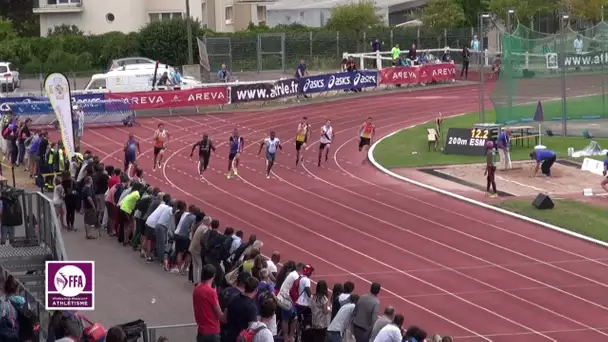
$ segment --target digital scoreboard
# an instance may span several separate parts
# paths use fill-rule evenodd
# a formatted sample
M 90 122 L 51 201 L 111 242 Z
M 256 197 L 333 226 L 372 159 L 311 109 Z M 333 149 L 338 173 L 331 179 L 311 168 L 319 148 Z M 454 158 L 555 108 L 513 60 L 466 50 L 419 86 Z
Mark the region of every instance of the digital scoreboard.
M 461 128 L 449 128 L 444 147 L 444 153 L 449 154 L 455 154 L 475 156 L 484 156 L 486 143 L 489 141 L 495 141 L 497 137 L 493 129 L 471 128 L 473 129 Z

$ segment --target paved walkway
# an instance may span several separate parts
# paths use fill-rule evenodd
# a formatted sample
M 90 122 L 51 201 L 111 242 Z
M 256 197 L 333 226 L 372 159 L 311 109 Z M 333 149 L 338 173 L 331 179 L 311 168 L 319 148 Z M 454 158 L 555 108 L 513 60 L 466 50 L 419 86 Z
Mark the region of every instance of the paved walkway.
M 95 287 L 96 298 L 95 311 L 84 313 L 89 319 L 100 322 L 107 327 L 140 319 L 144 320 L 150 326 L 181 324 L 194 322 L 191 298 L 193 285 L 187 282 L 187 277 L 166 273 L 158 263 L 146 263 L 129 247 L 123 247 L 113 238 L 104 236 L 95 240 L 86 240 L 84 230 L 76 232 L 64 232 L 63 236 L 66 246 L 68 256 L 70 260 L 91 260 L 95 261 L 97 277 Z M 192 341 L 195 335 L 194 328 L 175 328 L 158 332 L 156 336 L 165 335 L 172 341 Z M 83 227 L 82 217 L 78 214 L 76 226 Z

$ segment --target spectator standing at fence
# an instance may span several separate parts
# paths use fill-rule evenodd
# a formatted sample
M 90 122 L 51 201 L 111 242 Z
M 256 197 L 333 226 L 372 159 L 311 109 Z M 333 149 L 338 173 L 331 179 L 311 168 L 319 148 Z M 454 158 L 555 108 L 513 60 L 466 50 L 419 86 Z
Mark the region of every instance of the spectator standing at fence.
M 385 325 L 378 333 L 373 342 L 401 342 L 403 338 L 402 333 L 402 328 L 404 321 L 404 316 L 397 313 L 391 323 Z
M 303 98 L 308 98 L 308 95 L 304 93 L 303 86 L 301 79 L 308 76 L 308 72 L 306 63 L 304 59 L 303 58 L 297 66 L 295 75 L 296 79 L 298 79 L 300 85 L 299 90 L 300 94 L 299 94 L 298 98 L 305 97 Z
M 17 139 L 18 153 L 17 160 L 17 164 L 20 165 L 24 164 L 24 161 L 26 157 L 26 147 L 25 142 L 31 135 L 31 133 L 28 126 L 31 121 L 32 120 L 28 118 L 20 122 L 17 134 L 18 135 Z M 26 167 L 27 169 L 27 164 Z
M 471 41 L 469 46 L 474 53 L 479 53 L 480 51 L 480 42 L 478 39 L 477 35 L 474 35 L 472 40 Z
M 380 302 L 378 298 L 381 289 L 381 285 L 378 283 L 372 283 L 369 294 L 361 296 L 356 306 L 353 321 L 353 333 L 357 342 L 369 342 L 370 337 L 373 326 L 378 317 Z
M 30 138 L 29 150 L 27 152 L 28 156 L 27 161 L 28 159 L 28 166 L 29 174 L 30 178 L 34 177 L 38 172 L 38 153 L 40 146 L 41 136 L 40 138 L 40 133 L 36 132 Z
M 212 286 L 212 284 L 216 271 L 213 265 L 206 265 L 202 268 L 201 279 L 201 283 L 196 286 L 193 292 L 193 301 L 194 317 L 198 328 L 196 342 L 220 342 L 220 320 L 225 319 L 220 307 L 217 291 Z
M 203 263 L 201 254 L 202 250 L 201 239 L 205 233 L 211 229 L 211 225 L 212 219 L 210 216 L 204 216 L 201 225 L 197 227 L 192 236 L 189 248 L 190 255 L 191 255 L 193 271 L 192 277 L 192 281 L 195 285 L 201 282 L 201 275 L 202 269 L 204 264 Z
M 512 166 L 509 147 L 510 145 L 511 132 L 509 128 L 502 130 L 498 137 L 497 142 L 497 147 L 500 159 L 500 166 L 502 170 L 512 169 Z
M 84 126 L 85 122 L 84 115 L 84 110 L 81 104 L 75 104 L 72 109 L 72 118 L 74 138 L 74 144 L 77 152 L 80 150 L 80 141 L 83 135 L 84 131 Z
M 94 232 L 98 223 L 97 216 L 96 204 L 95 199 L 95 194 L 93 188 L 93 181 L 91 177 L 86 177 L 84 180 L 84 186 L 81 193 L 82 195 L 82 209 L 84 216 L 85 231 L 85 235 L 87 239 L 96 239 Z
M 267 260 L 267 269 L 269 272 L 269 281 L 271 285 L 275 286 L 276 284 L 276 279 L 278 270 L 277 267 L 280 261 L 280 252 L 278 251 L 274 251 L 271 256 L 269 260 Z
M 461 76 L 462 78 L 464 74 L 465 79 L 468 79 L 468 74 L 471 52 L 468 46 L 464 45 L 461 53 L 462 61 L 462 66 L 460 78 Z
M 62 229 L 66 229 L 67 227 L 65 220 L 65 190 L 62 185 L 61 177 L 57 175 L 54 179 L 54 184 L 55 186 L 53 190 L 53 203 L 55 210 L 55 212 L 60 222 Z
M 176 259 L 176 264 L 171 271 L 173 273 L 182 273 L 186 270 L 185 266 L 189 263 L 190 259 L 187 253 L 190 245 L 190 232 L 194 227 L 196 221 L 197 215 L 201 211 L 196 206 L 190 205 L 187 211 L 183 214 L 178 223 L 174 235 Z
M 227 68 L 226 64 L 222 64 L 220 69 L 217 74 L 217 81 L 221 83 L 228 83 L 230 79 L 230 73 L 227 69 Z
M 416 43 L 412 43 L 412 44 L 408 52 L 408 58 L 410 62 L 411 65 L 418 64 L 417 48 Z
M 226 330 L 225 339 L 222 339 L 222 342 L 229 342 L 236 341 L 238 335 L 244 330 L 246 330 L 251 322 L 256 322 L 258 314 L 256 305 L 254 300 L 259 283 L 259 282 L 255 277 L 249 276 L 244 282 L 243 292 L 236 295 L 230 300 L 224 313 L 226 322 Z
M 580 35 L 579 34 L 575 40 L 574 40 L 573 44 L 574 52 L 577 54 L 583 54 L 583 40 L 582 40 Z
M 374 52 L 381 52 L 382 50 L 382 44 L 377 37 L 371 44 L 373 53 Z
M 147 230 L 150 228 L 155 233 L 148 236 L 149 239 L 147 251 L 147 261 L 153 261 L 152 248 L 152 242 L 155 242 L 156 251 L 156 255 L 159 262 L 163 262 L 164 252 L 164 247 L 166 239 L 166 232 L 168 223 L 171 217 L 172 211 L 173 209 L 168 205 L 172 197 L 168 194 L 162 194 L 162 200 L 154 211 L 149 216 L 146 222 Z
M 382 316 L 377 319 L 373 326 L 370 336 L 370 341 L 372 341 L 373 342 L 376 338 L 378 334 L 384 327 L 392 322 L 395 316 L 395 311 L 394 307 L 390 306 L 389 306 L 387 307 L 386 307 Z
M 394 66 L 399 66 L 401 62 L 400 59 L 401 51 L 399 45 L 400 44 L 395 44 L 395 45 L 391 50 L 391 54 Z
M 348 327 L 352 321 L 353 315 L 357 301 L 359 300 L 359 296 L 353 293 L 350 297 L 350 302 L 342 305 L 336 315 L 332 320 L 328 327 L 327 332 L 326 342 L 341 342 L 343 337 L 347 332 Z
M 324 342 L 328 325 L 329 325 L 331 317 L 331 303 L 329 297 L 328 285 L 323 279 L 317 282 L 315 294 L 310 298 L 310 307 L 312 318 L 312 342 Z
M 98 218 L 101 225 L 103 226 L 104 216 L 105 207 L 105 195 L 108 190 L 109 180 L 110 176 L 104 169 L 102 164 L 98 164 L 94 166 L 94 173 L 92 177 L 93 179 L 96 198 L 96 204 L 98 212 Z M 107 226 L 107 220 L 106 223 Z
M 65 196 L 64 200 L 65 206 L 66 223 L 68 231 L 72 231 L 76 230 L 74 226 L 75 218 L 75 212 L 79 209 L 80 203 L 80 195 L 78 191 L 76 183 L 69 172 L 64 172 L 62 175 L 62 187 L 64 188 Z

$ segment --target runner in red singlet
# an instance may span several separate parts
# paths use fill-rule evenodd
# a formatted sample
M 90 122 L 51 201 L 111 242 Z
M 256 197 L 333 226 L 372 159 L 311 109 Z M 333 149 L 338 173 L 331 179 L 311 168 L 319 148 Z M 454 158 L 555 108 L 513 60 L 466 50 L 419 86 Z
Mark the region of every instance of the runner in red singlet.
M 158 129 L 155 131 L 153 139 L 154 149 L 154 157 L 153 172 L 157 166 L 160 168 L 162 163 L 164 152 L 166 148 L 169 141 L 169 134 L 167 130 L 166 131 L 162 123 L 158 125 Z
M 367 151 L 371 145 L 375 134 L 375 126 L 372 122 L 372 118 L 368 117 L 367 121 L 363 123 L 359 131 L 359 137 L 360 139 L 358 147 L 358 151 L 364 153 L 364 157 L 361 163 L 365 164 L 367 160 Z

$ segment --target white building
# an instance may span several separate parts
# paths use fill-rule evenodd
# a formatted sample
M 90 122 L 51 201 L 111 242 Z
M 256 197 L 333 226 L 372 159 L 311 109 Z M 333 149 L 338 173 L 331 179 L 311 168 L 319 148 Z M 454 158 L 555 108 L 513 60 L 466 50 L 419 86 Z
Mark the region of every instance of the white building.
M 128 32 L 136 31 L 149 22 L 157 20 L 165 20 L 176 17 L 184 17 L 186 12 L 186 1 L 189 1 L 191 17 L 200 21 L 203 26 L 218 32 L 232 32 L 245 29 L 252 21 L 255 25 L 266 22 L 266 5 L 272 1 L 264 0 L 131 0 L 37 0 L 33 12 L 40 16 L 40 29 L 43 36 L 47 34 L 48 30 L 63 24 L 74 25 L 87 34 L 101 34 L 113 31 Z
M 273 4 L 268 5 L 268 26 L 287 25 L 295 23 L 311 27 L 321 27 L 325 25 L 330 17 L 332 9 L 337 5 L 343 5 L 356 0 L 281 0 Z M 374 0 L 377 14 L 382 18 L 385 25 L 395 25 L 407 21 L 406 14 L 408 10 L 425 5 L 427 0 Z

